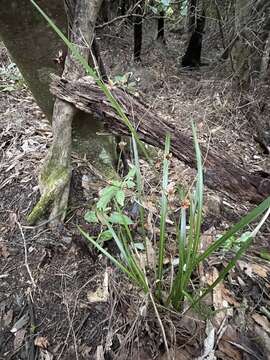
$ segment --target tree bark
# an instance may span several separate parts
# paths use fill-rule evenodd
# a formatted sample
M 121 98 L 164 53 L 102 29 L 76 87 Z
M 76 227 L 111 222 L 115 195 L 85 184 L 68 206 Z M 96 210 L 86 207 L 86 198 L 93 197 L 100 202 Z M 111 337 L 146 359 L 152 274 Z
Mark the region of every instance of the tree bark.
M 51 225 L 55 225 L 59 222 L 64 220 L 68 202 L 71 173 L 72 124 L 77 109 L 69 103 L 61 99 L 56 99 L 54 107 L 52 123 L 53 129 L 53 142 L 39 177 L 39 181 L 41 192 L 41 198 L 28 217 L 28 222 L 31 224 L 35 223 L 45 212 L 50 204 L 52 204 L 50 217 Z M 77 0 L 73 24 L 71 34 L 71 39 L 72 43 L 77 45 L 77 49 L 84 58 L 88 61 L 91 56 L 91 48 L 94 35 L 95 23 L 103 0 L 97 0 L 90 2 L 87 0 Z M 75 58 L 71 52 L 67 54 L 63 76 L 73 81 L 85 75 L 85 71 Z
M 0 35 L 12 58 L 18 67 L 26 82 L 40 107 L 50 122 L 52 114 L 54 101 L 49 91 L 50 73 L 62 74 L 62 66 L 55 61 L 59 52 L 65 52 L 65 46 L 46 22 L 37 12 L 29 0 L 18 0 L 12 1 L 0 0 Z M 40 0 L 39 5 L 50 17 L 59 28 L 66 34 L 67 32 L 67 22 L 65 16 L 63 1 L 56 1 Z
M 159 40 L 163 43 L 165 44 L 166 43 L 165 38 L 165 11 L 163 10 L 161 10 L 159 14 L 158 21 L 158 27 L 157 36 L 157 40 Z
M 163 147 L 166 132 L 171 134 L 171 151 L 174 156 L 188 165 L 192 167 L 196 167 L 196 160 L 194 154 L 194 148 L 192 139 L 184 135 L 181 130 L 174 125 L 165 121 L 158 115 L 150 111 L 141 100 L 133 96 L 118 88 L 112 88 L 111 92 L 123 107 L 126 114 L 133 123 L 141 140 L 157 147 Z M 213 151 L 211 152 L 201 146 L 202 153 L 205 158 L 204 171 L 206 185 L 213 189 L 220 191 L 226 191 L 239 195 L 241 199 L 256 203 L 260 202 L 266 197 L 270 195 L 270 175 L 252 174 L 230 161 L 225 157 Z M 109 102 L 94 81 L 89 77 L 72 82 L 54 76 L 51 86 L 52 93 L 59 98 L 71 103 L 77 108 L 88 113 L 95 113 L 100 115 L 100 120 L 105 122 L 106 129 L 112 133 L 125 136 L 130 135 L 127 128 L 112 108 Z
M 85 119 L 85 114 L 78 111 L 72 106 L 59 100 L 54 105 L 54 99 L 49 90 L 50 73 L 61 74 L 63 70 L 66 51 L 66 46 L 38 12 L 29 0 L 13 0 L 9 2 L 5 0 L 0 0 L 0 35 L 13 59 L 21 72 L 38 104 L 52 124 L 54 136 L 53 144 L 39 177 L 40 182 L 41 198 L 29 219 L 32 224 L 40 217 L 48 205 L 54 203 L 51 218 L 60 212 L 64 213 L 62 209 L 66 207 L 68 195 L 68 186 L 71 172 L 70 165 L 71 137 L 71 119 L 75 116 L 72 126 L 73 148 L 77 153 L 87 156 L 89 162 L 101 172 L 109 176 L 113 176 L 116 156 L 114 139 L 107 136 L 97 135 L 97 133 L 105 133 L 101 124 L 93 118 Z M 75 35 L 71 28 L 74 16 L 75 0 L 56 1 L 40 0 L 38 4 L 59 28 L 66 34 Z M 75 28 L 83 27 L 79 35 L 86 33 L 80 50 L 89 52 L 92 41 L 92 37 L 96 14 L 91 13 L 92 6 L 96 4 L 97 0 L 87 3 L 86 11 L 83 15 L 84 19 L 79 21 Z M 69 58 L 66 62 L 66 72 L 74 72 L 76 79 L 82 68 Z M 68 10 L 68 22 L 66 18 L 65 9 Z M 97 49 L 95 45 L 92 49 L 95 53 Z M 100 59 L 95 64 L 101 64 Z
M 140 61 L 141 59 L 142 38 L 142 34 L 143 18 L 142 18 L 144 10 L 144 0 L 142 0 L 136 7 L 134 13 L 135 11 L 134 22 L 134 61 Z
M 202 10 L 199 14 L 199 10 L 195 7 L 196 20 L 194 24 L 193 30 L 191 34 L 190 32 L 188 44 L 185 54 L 182 59 L 182 66 L 185 67 L 196 68 L 202 65 L 201 60 L 202 43 L 205 24 L 206 19 L 205 12 L 204 3 L 202 3 Z

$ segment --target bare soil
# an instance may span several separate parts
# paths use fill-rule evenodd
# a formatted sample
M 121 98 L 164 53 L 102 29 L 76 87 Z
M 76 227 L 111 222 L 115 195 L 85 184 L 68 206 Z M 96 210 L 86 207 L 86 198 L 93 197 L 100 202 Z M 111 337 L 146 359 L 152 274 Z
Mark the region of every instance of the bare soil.
M 50 128 L 26 87 L 2 74 L 0 85 L 8 84 L 13 88 L 0 93 L 0 168 L 0 359 L 135 359 L 166 359 L 164 343 L 160 327 L 151 305 L 141 292 L 128 282 L 105 258 L 89 247 L 78 231 L 77 225 L 81 225 L 86 231 L 92 234 L 99 230 L 86 224 L 83 218 L 86 209 L 90 207 L 100 188 L 104 187 L 104 180 L 95 178 L 92 167 L 84 160 L 73 154 L 73 179 L 69 211 L 65 224 L 57 229 L 50 229 L 49 224 L 43 222 L 34 227 L 29 227 L 24 219 L 40 196 L 37 185 L 38 169 L 50 145 L 52 137 Z M 104 61 L 112 79 L 129 72 L 135 88 L 155 110 L 179 124 L 185 133 L 191 134 L 190 124 L 192 120 L 198 124 L 200 141 L 224 154 L 251 171 L 270 171 L 270 159 L 254 141 L 252 129 L 241 109 L 239 95 L 233 89 L 229 69 L 224 70 L 224 64 L 214 63 L 217 50 L 205 42 L 204 55 L 212 64 L 192 72 L 182 70 L 179 64 L 183 45 L 181 35 L 167 32 L 166 47 L 154 40 L 152 24 L 146 25 L 141 64 L 135 64 L 132 60 L 132 31 L 130 26 L 114 26 L 97 31 Z M 219 286 L 207 300 L 212 311 L 209 315 L 190 312 L 184 316 L 160 309 L 160 315 L 175 359 L 194 359 L 201 356 L 208 344 L 213 340 L 212 352 L 201 359 L 270 359 L 270 340 L 269 263 L 258 257 L 262 249 L 270 251 L 270 227 L 268 222 L 246 256 L 240 261 L 225 283 Z M 204 241 L 208 243 L 249 210 L 252 206 L 229 194 L 206 190 L 206 200 L 203 230 Z M 203 284 L 210 284 L 227 262 L 227 257 L 221 252 L 211 257 L 199 273 Z M 171 181 L 189 186 L 193 181 L 195 172 L 176 160 L 172 160 Z M 148 192 L 148 207 L 158 199 L 160 180 L 143 161 L 143 166 Z M 10 62 L 3 47 L 0 57 L 0 65 L 7 66 Z M 169 246 L 173 249 L 174 245 L 171 239 Z

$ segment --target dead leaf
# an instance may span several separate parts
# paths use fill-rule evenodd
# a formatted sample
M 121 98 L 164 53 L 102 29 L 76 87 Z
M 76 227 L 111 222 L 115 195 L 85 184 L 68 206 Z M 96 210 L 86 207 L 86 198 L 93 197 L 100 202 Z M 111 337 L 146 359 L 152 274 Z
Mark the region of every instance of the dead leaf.
M 240 305 L 240 303 L 236 300 L 235 299 L 233 294 L 226 288 L 225 287 L 223 283 L 222 295 L 224 300 L 228 302 L 227 303 L 236 307 L 239 307 Z
M 45 337 L 37 336 L 39 337 L 36 337 L 34 342 L 35 346 L 36 346 L 43 349 L 47 349 L 49 345 L 48 339 Z
M 105 302 L 107 301 L 109 297 L 108 282 L 109 279 L 108 270 L 106 269 L 104 276 L 103 284 L 95 291 L 89 291 L 87 294 L 87 298 L 90 303 L 101 302 Z
M 225 288 L 223 283 L 220 283 L 213 289 L 212 294 L 212 302 L 215 309 L 217 311 L 214 317 L 215 323 L 216 326 L 219 327 L 228 313 L 228 303 L 224 297 L 223 294 L 225 292 Z M 205 279 L 207 283 L 209 286 L 218 278 L 219 274 L 218 270 L 214 267 L 212 267 L 205 275 Z
M 201 250 L 202 252 L 206 250 L 214 241 L 215 240 L 217 235 L 216 228 L 212 226 L 201 235 Z
M 105 360 L 104 354 L 103 347 L 104 346 L 100 345 L 97 347 L 96 354 L 96 360 Z
M 7 258 L 11 255 L 10 254 L 8 250 L 6 245 L 2 242 L 0 244 L 0 257 L 2 257 L 6 259 Z
M 24 315 L 15 323 L 10 331 L 13 333 L 15 333 L 21 329 L 28 323 L 29 319 L 29 315 L 27 314 Z
M 245 274 L 252 278 L 254 275 L 255 274 L 263 278 L 267 278 L 268 273 L 267 268 L 263 266 L 256 263 L 247 263 L 242 260 L 240 260 L 239 259 L 238 264 L 241 270 L 245 272 Z
M 253 320 L 263 328 L 266 332 L 270 334 L 270 321 L 266 318 L 268 317 L 258 314 L 259 313 L 254 313 L 252 316 Z
M 13 310 L 11 309 L 3 316 L 4 326 L 7 327 L 11 324 L 13 317 Z
M 45 350 L 42 350 L 41 348 L 40 353 L 40 360 L 53 360 L 53 353 L 52 355 L 49 351 Z
M 17 216 L 16 213 L 12 212 L 10 212 L 9 215 L 9 225 L 12 231 L 15 228 L 17 220 Z
M 226 355 L 226 359 L 231 360 L 242 360 L 242 357 L 241 352 L 232 345 L 226 341 L 222 340 L 219 343 L 218 347 L 220 351 Z
M 207 337 L 206 338 L 204 341 L 204 350 L 203 355 L 197 358 L 197 360 L 216 360 L 215 352 L 214 348 L 215 342 L 215 329 L 212 324 L 209 320 L 207 320 L 206 329 L 206 333 Z
M 255 325 L 254 329 L 255 333 L 260 341 L 261 346 L 262 344 L 264 355 L 266 356 L 266 360 L 270 360 L 270 337 L 262 328 L 262 327 Z
M 170 352 L 171 359 L 178 360 L 190 360 L 192 359 L 190 355 L 189 355 L 187 351 L 182 348 L 183 349 L 178 350 L 177 348 L 175 351 L 171 349 Z M 161 356 L 160 360 L 168 360 L 168 355 L 169 354 L 165 353 Z
M 25 336 L 26 334 L 26 329 L 21 329 L 17 331 L 15 335 L 14 342 L 14 348 L 15 350 L 19 348 L 22 344 Z
M 146 236 L 146 246 L 147 260 L 148 264 L 151 269 L 155 269 L 156 261 L 156 252 L 151 241 Z
M 253 273 L 254 273 L 263 278 L 267 278 L 268 274 L 268 272 L 267 268 L 258 264 L 252 264 L 252 269 Z

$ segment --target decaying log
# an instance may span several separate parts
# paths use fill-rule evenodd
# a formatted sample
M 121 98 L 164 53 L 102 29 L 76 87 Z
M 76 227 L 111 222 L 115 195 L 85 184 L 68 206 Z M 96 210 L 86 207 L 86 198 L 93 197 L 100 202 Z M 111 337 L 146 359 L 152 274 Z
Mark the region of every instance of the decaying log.
M 123 107 L 126 114 L 137 130 L 138 135 L 141 140 L 152 145 L 163 148 L 166 133 L 171 133 L 171 151 L 174 156 L 191 167 L 195 167 L 196 163 L 194 153 L 194 148 L 192 139 L 182 133 L 182 131 L 173 124 L 162 119 L 159 115 L 148 109 L 146 105 L 138 98 L 128 93 L 123 89 L 112 87 L 111 92 Z M 270 175 L 266 174 L 252 174 L 236 164 L 231 162 L 224 156 L 213 151 L 209 151 L 203 146 L 201 146 L 202 154 L 206 158 L 204 163 L 205 181 L 206 185 L 210 188 L 221 191 L 226 191 L 237 194 L 240 198 L 255 203 L 259 202 L 270 195 Z M 94 80 L 88 77 L 72 82 L 53 75 L 51 86 L 51 92 L 56 96 L 61 99 L 71 103 L 77 108 L 85 112 L 99 115 L 104 123 L 107 130 L 114 134 L 126 136 L 130 135 L 128 129 L 116 113 L 107 99 Z

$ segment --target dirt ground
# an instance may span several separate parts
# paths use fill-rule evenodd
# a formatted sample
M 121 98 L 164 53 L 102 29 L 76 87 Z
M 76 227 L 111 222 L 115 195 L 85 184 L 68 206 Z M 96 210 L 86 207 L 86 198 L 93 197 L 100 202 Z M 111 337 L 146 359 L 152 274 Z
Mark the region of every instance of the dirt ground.
M 1 51 L 0 65 L 2 70 L 0 80 L 0 152 L 0 359 L 64 359 L 130 359 L 135 360 L 166 359 L 164 343 L 158 320 L 146 298 L 117 271 L 105 258 L 89 247 L 79 233 L 78 224 L 91 234 L 96 230 L 85 223 L 83 216 L 98 191 L 104 184 L 93 177 L 93 170 L 86 161 L 73 154 L 73 173 L 70 209 L 64 225 L 52 231 L 46 222 L 33 227 L 27 225 L 25 218 L 39 197 L 37 182 L 38 170 L 50 145 L 52 137 L 50 128 L 28 90 L 8 66 L 10 62 L 3 47 Z M 238 94 L 232 90 L 232 82 L 229 69 L 224 70 L 224 64 L 214 62 L 218 49 L 205 45 L 204 58 L 211 64 L 193 72 L 182 70 L 179 64 L 184 42 L 180 34 L 167 32 L 166 47 L 154 40 L 154 32 L 146 25 L 141 64 L 134 64 L 132 60 L 132 47 L 131 28 L 114 26 L 97 32 L 104 61 L 112 79 L 116 76 L 128 73 L 145 100 L 163 116 L 177 123 L 185 133 L 191 134 L 191 120 L 198 123 L 200 142 L 213 148 L 250 171 L 270 171 L 270 159 L 254 140 L 252 130 L 240 107 Z M 270 251 L 270 226 L 267 222 L 247 254 L 231 273 L 225 283 L 219 286 L 207 300 L 212 312 L 206 317 L 190 312 L 184 316 L 160 309 L 160 315 L 175 359 L 270 359 L 270 306 L 269 295 L 270 281 L 270 263 L 258 257 L 262 249 Z M 213 239 L 250 209 L 251 205 L 232 195 L 206 189 L 206 200 L 203 230 L 206 241 Z M 199 272 L 205 284 L 211 283 L 227 260 L 223 253 L 216 253 Z M 191 183 L 195 172 L 173 159 L 170 180 L 187 185 Z M 158 185 L 160 181 L 144 163 L 148 189 L 149 203 L 159 195 Z

